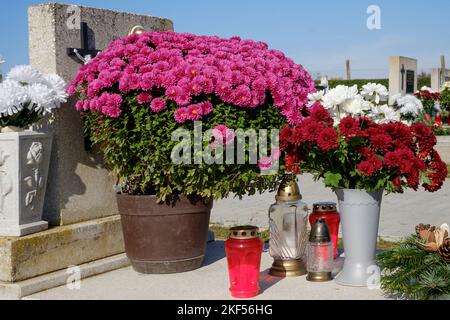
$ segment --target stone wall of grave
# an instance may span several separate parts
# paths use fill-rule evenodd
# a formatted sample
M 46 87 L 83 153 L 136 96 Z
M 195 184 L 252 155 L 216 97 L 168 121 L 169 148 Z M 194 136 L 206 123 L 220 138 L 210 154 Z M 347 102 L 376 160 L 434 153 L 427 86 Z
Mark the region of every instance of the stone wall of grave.
M 55 113 L 55 121 L 50 125 L 44 125 L 43 130 L 48 130 L 54 133 L 54 140 L 44 212 L 44 219 L 53 225 L 65 225 L 117 214 L 116 200 L 112 188 L 114 180 L 102 163 L 102 156 L 97 149 L 86 152 L 81 120 L 74 108 L 74 100 L 71 100 Z M 73 7 L 65 4 L 52 3 L 29 7 L 29 52 L 31 65 L 43 72 L 60 74 L 68 83 L 72 80 L 80 66 L 80 62 L 76 59 L 67 55 L 67 48 L 80 48 L 81 44 L 80 28 L 73 28 L 74 14 L 80 13 L 80 21 L 87 23 L 89 44 L 89 48 L 102 50 L 113 40 L 127 35 L 129 30 L 136 25 L 142 25 L 147 31 L 166 30 L 173 30 L 173 23 L 168 19 L 83 7 Z
M 440 91 L 441 88 L 443 84 L 442 81 L 442 77 L 441 68 L 433 68 L 431 74 L 431 89 L 437 92 Z M 445 72 L 445 81 L 450 81 L 450 69 L 446 69 Z

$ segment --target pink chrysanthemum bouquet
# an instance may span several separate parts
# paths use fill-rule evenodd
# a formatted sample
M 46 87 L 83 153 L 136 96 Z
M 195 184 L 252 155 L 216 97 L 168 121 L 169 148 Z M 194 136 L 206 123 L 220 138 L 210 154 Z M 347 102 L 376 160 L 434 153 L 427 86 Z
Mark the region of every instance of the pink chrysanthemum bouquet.
M 274 187 L 278 182 L 277 176 L 262 176 L 256 164 L 224 165 L 188 164 L 176 165 L 171 162 L 171 151 L 176 143 L 171 140 L 172 132 L 182 127 L 193 132 L 194 121 L 202 121 L 203 132 L 221 125 L 231 129 L 271 129 L 280 128 L 288 122 L 293 125 L 298 125 L 306 114 L 307 95 L 315 90 L 311 77 L 304 69 L 278 51 L 269 49 L 265 43 L 235 38 L 228 39 L 171 32 L 152 32 L 117 40 L 88 64 L 82 67 L 69 88 L 69 94 L 76 94 L 79 98 L 75 108 L 82 114 L 92 141 L 103 146 L 106 160 L 114 172 L 126 182 L 124 191 L 134 194 L 156 194 L 162 199 L 172 194 L 193 194 L 205 197 L 226 197 L 230 191 L 241 195 Z

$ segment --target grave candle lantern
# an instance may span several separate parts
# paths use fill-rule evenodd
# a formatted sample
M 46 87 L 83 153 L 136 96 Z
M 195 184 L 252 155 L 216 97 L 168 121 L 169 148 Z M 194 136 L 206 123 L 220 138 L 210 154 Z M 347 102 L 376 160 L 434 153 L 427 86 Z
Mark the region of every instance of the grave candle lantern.
M 340 221 L 340 216 L 337 211 L 337 207 L 336 203 L 330 202 L 322 202 L 313 204 L 313 213 L 310 215 L 309 220 L 312 227 L 317 218 L 324 218 L 328 226 L 330 232 L 331 238 L 333 245 L 333 250 L 334 258 L 336 259 L 338 255 L 338 237 Z
M 270 242 L 270 254 L 274 259 L 273 267 L 269 270 L 270 275 L 282 277 L 300 276 L 306 274 L 305 262 L 304 264 L 306 246 L 308 238 L 307 232 L 308 214 L 307 204 L 301 201 L 301 195 L 294 175 L 289 174 L 283 180 L 276 196 L 276 203 L 271 206 L 269 210 Z
M 308 273 L 307 280 L 314 282 L 323 282 L 332 280 L 333 258 L 333 247 L 328 227 L 324 218 L 316 219 L 315 223 L 313 224 L 307 248 L 307 269 Z
M 225 242 L 225 249 L 227 257 L 230 283 L 230 291 L 232 296 L 236 298 L 249 298 L 257 296 L 260 292 L 259 281 L 261 258 L 262 251 L 265 243 L 260 239 L 257 227 L 249 226 L 235 227 L 230 229 L 229 239 Z

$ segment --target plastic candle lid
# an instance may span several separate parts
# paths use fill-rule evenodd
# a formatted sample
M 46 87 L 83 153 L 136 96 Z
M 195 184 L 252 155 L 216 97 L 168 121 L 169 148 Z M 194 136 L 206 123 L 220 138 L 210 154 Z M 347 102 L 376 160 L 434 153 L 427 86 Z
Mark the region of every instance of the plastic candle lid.
M 230 229 L 229 238 L 234 239 L 251 239 L 258 238 L 259 236 L 259 228 L 255 226 L 238 226 Z

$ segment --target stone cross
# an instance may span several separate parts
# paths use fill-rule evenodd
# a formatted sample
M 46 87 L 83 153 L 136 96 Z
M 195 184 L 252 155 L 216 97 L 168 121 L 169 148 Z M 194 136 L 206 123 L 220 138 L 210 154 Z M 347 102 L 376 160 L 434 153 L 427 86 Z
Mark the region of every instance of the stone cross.
M 404 87 L 404 78 L 406 70 L 405 69 L 404 64 L 402 64 L 402 67 L 400 71 L 401 73 L 402 78 L 401 81 L 401 88 L 403 91 Z

